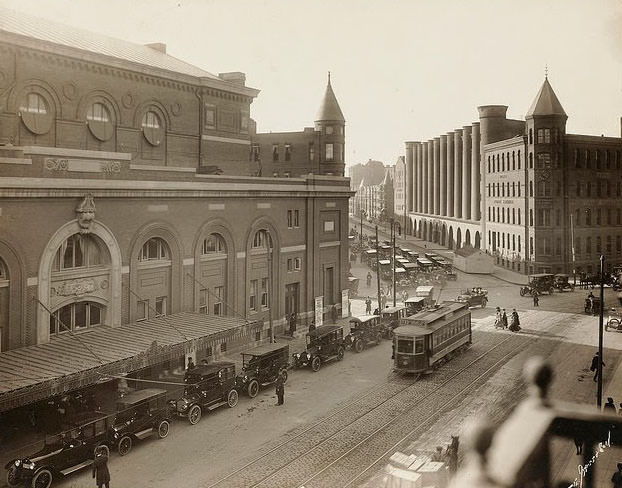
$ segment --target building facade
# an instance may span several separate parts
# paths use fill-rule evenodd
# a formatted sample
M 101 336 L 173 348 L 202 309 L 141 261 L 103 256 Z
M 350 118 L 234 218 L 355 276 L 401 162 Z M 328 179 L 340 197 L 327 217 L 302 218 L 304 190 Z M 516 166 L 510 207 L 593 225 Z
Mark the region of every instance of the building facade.
M 68 369 L 51 367 L 0 385 L 0 392 L 6 400 L 15 393 L 15 406 L 86 385 L 101 378 L 84 374 L 84 347 L 78 350 L 70 344 L 101 340 L 111 358 L 96 362 L 96 366 L 122 375 L 165 359 L 185 362 L 185 357 L 212 357 L 281 332 L 288 316 L 296 312 L 301 322 L 312 319 L 316 297 L 322 296 L 326 313 L 334 305 L 341 308 L 342 290 L 347 288 L 347 246 L 349 183 L 343 176 L 343 157 L 314 166 L 312 161 L 291 178 L 258 177 L 252 151 L 253 129 L 249 107 L 258 90 L 246 86 L 244 73 L 211 74 L 166 54 L 164 45 L 140 46 L 4 10 L 0 11 L 0 323 L 0 374 L 15 375 L 15 362 L 35 350 L 51 358 L 65 355 Z M 179 333 L 186 340 L 173 353 L 155 343 L 164 339 L 153 331 L 163 324 L 178 332 L 175 320 L 185 322 L 190 315 L 197 324 L 196 334 Z M 110 337 L 129 337 L 139 332 L 150 339 L 149 351 L 128 352 L 133 346 L 117 346 Z M 315 124 L 322 135 L 329 123 L 338 125 L 339 120 L 320 120 Z M 44 388 L 36 379 L 46 377 L 55 380 Z M 344 144 L 343 130 L 333 136 Z M 22 389 L 37 390 L 36 394 L 24 395 Z M 335 98 L 329 83 L 326 96 Z M 335 117 L 333 106 L 324 111 Z
M 406 198 L 413 234 L 451 248 L 459 248 L 467 244 L 486 250 L 494 255 L 498 264 L 523 273 L 549 272 L 558 273 L 592 273 L 598 270 L 598 256 L 604 254 L 609 268 L 622 260 L 622 224 L 618 200 L 622 186 L 622 138 L 566 134 L 567 115 L 546 78 L 524 120 L 506 119 L 507 106 L 491 105 L 478 107 L 479 121 L 426 142 L 406 142 Z

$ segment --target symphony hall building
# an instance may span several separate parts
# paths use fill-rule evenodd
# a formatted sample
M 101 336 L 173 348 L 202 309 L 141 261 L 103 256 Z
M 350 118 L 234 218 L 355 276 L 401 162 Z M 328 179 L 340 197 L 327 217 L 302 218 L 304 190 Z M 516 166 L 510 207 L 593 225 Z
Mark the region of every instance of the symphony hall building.
M 425 142 L 406 142 L 406 213 L 412 234 L 455 250 L 466 245 L 486 250 L 495 256 L 497 264 L 522 273 L 550 272 L 554 273 L 597 272 L 601 253 L 605 256 L 607 267 L 622 262 L 622 138 L 566 134 L 567 115 L 546 78 L 524 120 L 506 119 L 507 105 L 478 106 L 479 121 L 457 129 Z
M 298 328 L 341 305 L 347 287 L 349 179 L 343 177 L 344 119 L 329 81 L 315 127 L 304 131 L 309 139 L 293 141 L 286 171 L 278 169 L 271 150 L 285 152 L 287 134 L 274 141 L 256 134 L 249 107 L 259 91 L 246 85 L 243 72 L 213 74 L 168 55 L 164 44 L 139 45 L 39 19 L 0 8 L 0 378 L 0 412 L 102 381 L 102 377 L 150 370 L 159 365 L 168 370 L 183 368 L 187 359 L 213 358 L 281 334 L 291 313 L 298 313 Z M 252 150 L 265 142 L 270 171 L 257 175 L 262 156 Z

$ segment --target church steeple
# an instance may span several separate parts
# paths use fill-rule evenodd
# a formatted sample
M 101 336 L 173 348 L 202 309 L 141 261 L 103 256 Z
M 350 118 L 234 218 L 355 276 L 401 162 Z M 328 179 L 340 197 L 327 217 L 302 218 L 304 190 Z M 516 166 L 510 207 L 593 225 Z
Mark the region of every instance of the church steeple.
M 341 110 L 338 102 L 332 88 L 330 78 L 330 72 L 328 72 L 328 82 L 325 93 L 316 118 L 316 122 L 322 122 L 327 121 L 344 123 L 345 119 Z

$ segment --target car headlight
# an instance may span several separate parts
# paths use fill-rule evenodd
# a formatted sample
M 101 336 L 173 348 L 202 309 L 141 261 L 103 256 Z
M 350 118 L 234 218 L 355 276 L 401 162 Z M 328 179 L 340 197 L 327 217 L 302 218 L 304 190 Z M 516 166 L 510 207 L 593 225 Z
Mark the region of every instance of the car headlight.
M 19 467 L 21 465 L 21 461 L 19 460 L 15 460 L 15 462 L 14 463 L 16 467 Z

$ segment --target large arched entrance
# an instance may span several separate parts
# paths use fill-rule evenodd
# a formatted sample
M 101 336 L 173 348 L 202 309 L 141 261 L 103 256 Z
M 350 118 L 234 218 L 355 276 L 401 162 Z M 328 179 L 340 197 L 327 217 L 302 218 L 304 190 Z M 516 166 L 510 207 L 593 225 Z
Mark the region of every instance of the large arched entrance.
M 462 246 L 462 240 L 461 229 L 459 228 L 457 229 L 456 242 L 456 249 L 460 249 Z

